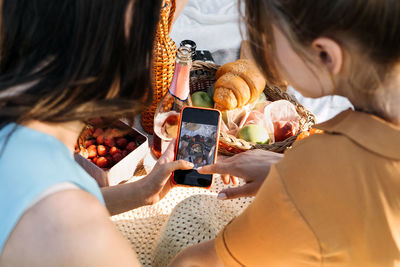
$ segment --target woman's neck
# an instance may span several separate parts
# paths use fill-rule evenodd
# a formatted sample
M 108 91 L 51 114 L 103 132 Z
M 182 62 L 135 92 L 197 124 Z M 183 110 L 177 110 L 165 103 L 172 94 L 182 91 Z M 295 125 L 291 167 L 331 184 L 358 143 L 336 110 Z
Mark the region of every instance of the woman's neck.
M 383 83 L 381 88 L 376 91 L 375 96 L 377 100 L 377 107 L 384 115 L 389 121 L 397 126 L 400 126 L 400 104 L 399 106 L 400 98 L 400 65 L 399 63 L 387 77 L 385 82 Z
M 390 73 L 386 75 L 385 80 L 381 82 L 369 79 L 364 80 L 372 82 L 366 83 L 365 86 L 360 85 L 358 90 L 354 90 L 354 87 L 349 86 L 348 78 L 344 79 L 340 81 L 341 86 L 339 87 L 338 93 L 343 96 L 347 97 L 357 110 L 359 110 L 374 114 L 397 126 L 400 126 L 400 105 L 398 104 L 400 101 L 400 63 L 398 66 L 394 67 Z M 376 89 L 362 90 L 360 88 L 366 88 L 375 82 Z
M 21 124 L 27 127 L 50 135 L 58 139 L 63 143 L 72 151 L 74 151 L 74 147 L 77 139 L 80 133 L 84 126 L 84 123 L 77 121 L 65 122 L 59 123 L 55 123 L 43 122 L 35 120 L 31 120 Z

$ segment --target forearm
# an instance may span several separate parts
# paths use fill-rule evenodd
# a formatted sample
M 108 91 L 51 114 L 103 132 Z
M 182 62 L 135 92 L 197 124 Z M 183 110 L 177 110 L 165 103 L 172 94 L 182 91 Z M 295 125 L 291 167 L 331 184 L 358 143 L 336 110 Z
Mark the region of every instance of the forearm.
M 149 197 L 146 192 L 148 192 L 147 188 L 147 183 L 142 179 L 132 183 L 123 184 L 109 187 L 102 188 L 102 192 L 107 208 L 112 216 L 124 212 L 140 207 L 144 206 L 149 204 Z
M 207 266 L 224 267 L 223 263 L 219 259 L 215 249 L 214 240 L 203 242 L 187 248 L 180 252 L 173 260 L 168 266 L 171 267 L 177 267 L 192 266 L 194 267 Z
M 175 22 L 179 16 L 180 14 L 181 13 L 188 2 L 190 0 L 176 0 L 176 8 L 174 16 L 174 18 L 173 22 Z

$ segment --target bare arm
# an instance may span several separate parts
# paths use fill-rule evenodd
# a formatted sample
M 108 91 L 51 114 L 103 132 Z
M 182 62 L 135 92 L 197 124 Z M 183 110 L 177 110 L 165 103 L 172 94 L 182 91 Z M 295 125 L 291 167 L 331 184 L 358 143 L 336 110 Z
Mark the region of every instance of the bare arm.
M 102 188 L 102 193 L 106 203 L 107 208 L 112 216 L 114 215 L 143 206 L 151 204 L 149 195 L 147 192 L 150 190 L 146 187 L 150 186 L 143 179 L 133 183 L 124 184 L 110 187 Z
M 102 188 L 102 192 L 109 212 L 113 215 L 137 208 L 146 205 L 150 205 L 156 203 L 168 193 L 172 186 L 169 178 L 172 172 L 179 169 L 185 170 L 193 168 L 193 164 L 182 160 L 174 161 L 175 140 L 169 146 L 164 154 L 157 162 L 150 174 L 144 178 L 133 183 L 129 183 L 110 187 Z
M 171 267 L 190 266 L 194 267 L 201 266 L 205 266 L 224 267 L 223 263 L 220 261 L 216 252 L 214 244 L 214 239 L 209 241 L 203 242 L 185 249 L 178 254 L 169 265 Z
M 176 0 L 176 9 L 175 11 L 173 23 L 175 23 L 175 22 L 181 13 L 188 2 L 190 0 Z
M 55 193 L 45 198 L 25 212 L 9 238 L 0 257 L 0 266 L 109 266 L 114 266 L 117 262 L 119 266 L 140 266 L 135 254 L 128 243 L 118 231 L 109 219 L 109 214 L 97 199 L 85 191 L 77 189 L 73 189 Z

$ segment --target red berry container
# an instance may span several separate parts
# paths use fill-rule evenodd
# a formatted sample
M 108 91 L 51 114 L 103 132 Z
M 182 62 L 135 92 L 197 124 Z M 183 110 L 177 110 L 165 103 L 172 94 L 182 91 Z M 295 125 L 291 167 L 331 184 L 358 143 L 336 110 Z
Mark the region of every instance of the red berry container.
M 76 151 L 74 155 L 75 160 L 84 170 L 96 180 L 100 187 L 113 186 L 128 181 L 133 175 L 139 164 L 142 164 L 144 158 L 149 151 L 148 138 L 136 129 L 128 125 L 122 121 L 117 121 L 112 126 L 124 132 L 124 137 L 128 138 L 128 142 L 132 142 L 133 139 L 137 145 L 135 149 L 123 156 L 123 158 L 110 168 L 100 168 L 91 160 L 86 158 Z M 87 140 L 90 131 L 83 131 L 77 142 L 80 148 Z M 111 154 L 104 157 L 112 158 Z

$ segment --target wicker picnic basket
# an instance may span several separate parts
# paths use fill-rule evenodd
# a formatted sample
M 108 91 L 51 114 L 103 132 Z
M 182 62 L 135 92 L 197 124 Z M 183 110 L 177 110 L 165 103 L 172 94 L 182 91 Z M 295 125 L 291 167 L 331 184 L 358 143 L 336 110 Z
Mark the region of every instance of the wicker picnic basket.
M 152 135 L 153 132 L 154 114 L 160 100 L 167 92 L 173 77 L 174 71 L 176 51 L 177 51 L 176 45 L 169 35 L 173 21 L 176 5 L 175 0 L 166 0 L 165 4 L 162 8 L 160 16 L 160 21 L 157 29 L 153 53 L 153 100 L 151 105 L 142 112 L 141 117 L 141 123 L 144 130 Z
M 220 133 L 219 152 L 222 154 L 230 156 L 252 149 L 262 149 L 282 153 L 293 144 L 297 136 L 291 137 L 281 142 L 276 142 L 272 144 L 253 144 L 226 133 Z M 300 132 L 309 130 L 315 123 L 315 116 L 291 96 L 278 87 L 274 86 L 266 86 L 264 93 L 269 101 L 286 100 L 290 101 L 291 103 L 295 105 L 297 112 L 300 116 Z M 191 76 L 190 85 L 191 93 L 198 91 L 208 91 L 206 90 L 215 83 L 215 74 L 220 66 L 212 63 L 208 63 L 200 61 L 195 61 L 193 64 L 192 69 L 196 74 Z

